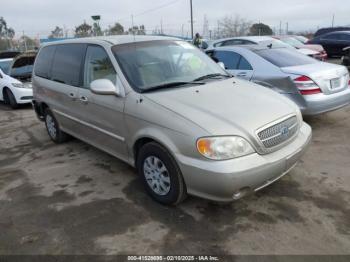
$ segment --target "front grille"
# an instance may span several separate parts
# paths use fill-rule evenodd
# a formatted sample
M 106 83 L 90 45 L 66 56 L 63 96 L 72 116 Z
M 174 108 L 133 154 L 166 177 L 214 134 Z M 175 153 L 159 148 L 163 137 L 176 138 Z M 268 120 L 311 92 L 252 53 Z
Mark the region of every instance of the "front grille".
M 292 138 L 298 131 L 299 129 L 298 120 L 296 116 L 293 116 L 281 122 L 267 128 L 263 130 L 258 133 L 258 136 L 263 144 L 266 148 L 272 148 L 281 144 Z

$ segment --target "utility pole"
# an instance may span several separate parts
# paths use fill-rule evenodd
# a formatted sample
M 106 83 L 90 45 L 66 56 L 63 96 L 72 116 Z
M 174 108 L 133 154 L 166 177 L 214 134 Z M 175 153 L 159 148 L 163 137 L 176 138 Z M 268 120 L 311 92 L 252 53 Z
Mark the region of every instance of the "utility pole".
M 132 31 L 133 35 L 135 35 L 134 26 L 134 17 L 135 16 L 131 15 L 132 27 Z
M 280 21 L 279 34 L 280 35 L 282 35 L 282 21 Z
M 332 29 L 334 26 L 335 18 L 335 14 L 333 14 L 332 23 Z
M 23 34 L 23 39 L 24 43 L 25 51 L 27 51 L 27 46 L 26 39 L 24 31 L 22 32 Z
M 163 21 L 161 17 L 160 25 L 161 31 L 162 36 L 163 34 Z
M 290 34 L 288 33 L 289 31 L 289 23 L 287 21 L 286 26 L 286 35 Z
M 190 7 L 191 21 L 191 36 L 193 40 L 194 38 L 194 31 L 193 16 L 193 9 L 192 0 L 190 0 Z

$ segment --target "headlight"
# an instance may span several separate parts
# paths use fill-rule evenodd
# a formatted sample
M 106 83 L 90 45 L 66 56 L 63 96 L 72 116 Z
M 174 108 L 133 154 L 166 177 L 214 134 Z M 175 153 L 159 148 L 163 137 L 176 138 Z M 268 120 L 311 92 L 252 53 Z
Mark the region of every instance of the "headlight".
M 17 88 L 25 88 L 25 86 L 21 83 L 12 83 L 12 87 L 13 86 Z
M 255 153 L 255 151 L 252 147 L 248 141 L 243 138 L 236 136 L 231 136 L 229 137 L 214 137 L 202 138 L 197 141 L 197 148 L 200 154 L 212 160 L 225 160 L 232 159 Z

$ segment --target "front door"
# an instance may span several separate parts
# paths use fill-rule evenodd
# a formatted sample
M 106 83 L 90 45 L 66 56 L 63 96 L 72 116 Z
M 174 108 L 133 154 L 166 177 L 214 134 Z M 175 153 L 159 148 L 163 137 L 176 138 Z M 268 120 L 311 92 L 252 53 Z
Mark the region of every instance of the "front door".
M 123 114 L 125 98 L 114 95 L 98 95 L 91 92 L 90 89 L 91 82 L 100 79 L 109 79 L 117 86 L 117 75 L 115 70 L 106 51 L 102 46 L 94 45 L 89 45 L 87 48 L 84 65 L 83 84 L 79 89 L 78 93 L 79 111 L 78 109 L 79 119 L 82 123 L 82 139 L 123 160 L 127 160 L 127 149 L 125 141 L 126 131 Z M 123 88 L 120 81 L 118 81 L 119 88 Z

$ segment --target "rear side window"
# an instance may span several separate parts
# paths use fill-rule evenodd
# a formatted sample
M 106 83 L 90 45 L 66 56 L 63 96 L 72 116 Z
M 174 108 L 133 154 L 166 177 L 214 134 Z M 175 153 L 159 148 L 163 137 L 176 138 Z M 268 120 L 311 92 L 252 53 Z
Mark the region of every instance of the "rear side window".
M 278 49 L 268 49 L 260 51 L 257 51 L 256 54 L 257 54 L 274 65 L 280 67 L 288 67 L 302 65 L 318 63 L 318 61 L 303 54 L 299 53 L 296 51 L 285 48 L 282 48 Z
M 214 55 L 216 59 L 220 62 L 223 62 L 225 65 L 226 69 L 233 70 L 237 69 L 240 59 L 240 55 L 234 52 L 226 51 L 216 51 Z
M 80 86 L 81 80 L 81 73 L 82 61 L 83 61 L 86 48 L 86 44 L 65 44 L 61 45 L 57 45 L 53 63 L 52 67 L 51 78 L 52 80 L 69 85 L 76 86 L 76 87 Z
M 42 48 L 37 58 L 36 59 L 34 73 L 35 71 L 35 75 L 44 78 L 49 79 L 50 75 L 50 70 L 53 58 L 55 52 L 56 46 L 49 46 Z

